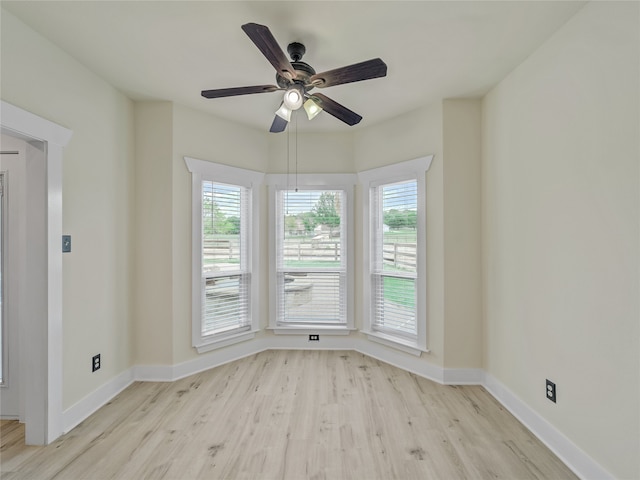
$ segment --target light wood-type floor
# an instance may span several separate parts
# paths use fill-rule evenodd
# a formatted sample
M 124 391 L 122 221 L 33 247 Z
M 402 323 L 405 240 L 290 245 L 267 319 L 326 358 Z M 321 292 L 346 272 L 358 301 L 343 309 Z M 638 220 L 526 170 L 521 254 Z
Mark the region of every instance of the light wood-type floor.
M 574 479 L 573 473 L 480 386 L 443 386 L 352 351 L 268 351 L 171 383 L 135 383 L 69 433 L 47 447 L 24 447 L 23 427 L 15 422 L 2 422 L 0 455 L 2 479 L 59 480 L 138 479 L 385 479 Z

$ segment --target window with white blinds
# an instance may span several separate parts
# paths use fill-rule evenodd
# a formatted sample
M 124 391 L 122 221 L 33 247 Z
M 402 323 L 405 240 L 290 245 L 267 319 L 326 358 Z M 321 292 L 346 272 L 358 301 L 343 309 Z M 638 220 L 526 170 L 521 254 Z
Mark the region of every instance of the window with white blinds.
M 347 325 L 346 297 L 347 264 L 346 259 L 346 196 L 344 190 L 334 189 L 283 189 L 277 191 L 276 200 L 277 229 L 276 238 L 277 319 L 279 325 Z
M 247 238 L 249 213 L 248 209 L 250 192 L 246 187 L 218 183 L 211 181 L 202 181 L 202 277 L 201 286 L 202 312 L 201 335 L 205 336 L 250 329 L 250 272 L 248 266 L 248 243 Z
M 415 339 L 417 335 L 416 310 L 417 302 L 416 293 L 417 261 L 418 256 L 417 245 L 417 180 L 413 180 L 381 185 L 370 189 L 370 199 L 373 228 L 371 242 L 371 293 L 373 319 L 372 328 L 383 332 Z
M 192 225 L 193 229 L 192 258 L 192 343 L 199 353 L 251 338 L 258 327 L 256 302 L 258 257 L 257 250 L 259 245 L 258 228 L 256 188 L 261 182 L 264 175 L 257 172 L 185 157 L 185 161 L 192 176 Z
M 362 172 L 358 176 L 363 189 L 364 281 L 363 296 L 365 307 L 363 330 L 371 340 L 418 355 L 426 349 L 426 192 L 426 173 L 434 157 L 429 156 Z

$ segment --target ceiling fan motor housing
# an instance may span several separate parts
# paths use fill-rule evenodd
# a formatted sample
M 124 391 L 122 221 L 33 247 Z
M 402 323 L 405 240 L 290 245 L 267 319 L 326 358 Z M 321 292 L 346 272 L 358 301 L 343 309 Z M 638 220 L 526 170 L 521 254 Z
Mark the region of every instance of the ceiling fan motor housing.
M 293 62 L 297 62 L 301 60 L 303 56 L 306 52 L 306 47 L 302 44 L 298 42 L 293 42 L 288 45 L 287 50 Z
M 296 42 L 288 44 L 287 50 L 292 60 L 291 65 L 294 69 L 296 73 L 296 77 L 293 81 L 294 83 L 298 83 L 304 86 L 306 91 L 310 90 L 313 86 L 308 79 L 316 73 L 315 69 L 305 62 L 300 60 L 307 50 L 303 44 Z M 276 75 L 276 80 L 279 87 L 286 89 L 292 82 L 278 73 Z

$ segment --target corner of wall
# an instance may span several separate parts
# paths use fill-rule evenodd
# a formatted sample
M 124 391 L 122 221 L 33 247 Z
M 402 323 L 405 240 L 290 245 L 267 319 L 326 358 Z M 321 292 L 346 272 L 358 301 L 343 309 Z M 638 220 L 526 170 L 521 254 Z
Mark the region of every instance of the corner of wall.
M 482 295 L 481 208 L 481 99 L 446 99 L 443 103 L 444 232 L 444 295 L 445 299 L 444 340 L 444 367 L 469 368 L 481 368 L 483 347 L 482 328 Z
M 134 364 L 146 363 L 173 364 L 172 331 L 172 285 L 173 281 L 172 262 L 172 232 L 173 212 L 172 208 L 173 128 L 173 104 L 169 102 L 135 102 L 135 182 L 134 215 L 135 219 L 134 280 L 133 308 L 134 312 Z

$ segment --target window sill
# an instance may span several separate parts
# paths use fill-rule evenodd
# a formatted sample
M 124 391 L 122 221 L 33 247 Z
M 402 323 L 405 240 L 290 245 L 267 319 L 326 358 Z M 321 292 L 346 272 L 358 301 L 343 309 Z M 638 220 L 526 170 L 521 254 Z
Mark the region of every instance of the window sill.
M 251 331 L 247 331 L 211 340 L 205 343 L 194 346 L 199 354 L 211 351 L 220 348 L 228 346 L 245 341 L 253 339 L 255 337 L 256 329 Z
M 276 327 L 270 327 L 266 330 L 271 330 L 278 335 L 304 335 L 311 334 L 334 335 L 349 335 L 351 331 L 355 331 L 355 328 L 330 326 L 308 325 L 310 326 L 298 326 Z
M 369 340 L 416 356 L 421 356 L 422 353 L 429 353 L 428 349 L 418 346 L 416 343 L 386 334 L 378 332 L 368 331 L 363 331 L 367 336 Z

